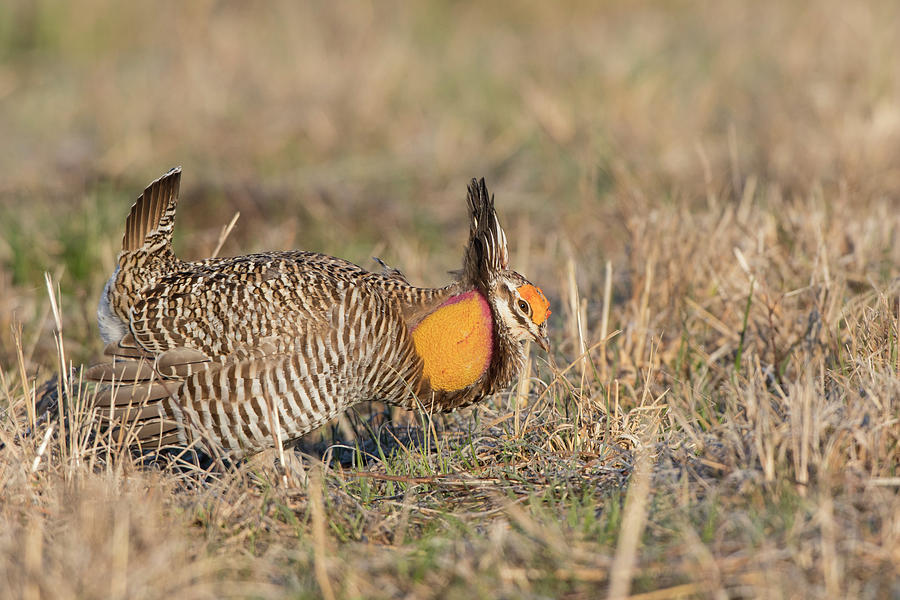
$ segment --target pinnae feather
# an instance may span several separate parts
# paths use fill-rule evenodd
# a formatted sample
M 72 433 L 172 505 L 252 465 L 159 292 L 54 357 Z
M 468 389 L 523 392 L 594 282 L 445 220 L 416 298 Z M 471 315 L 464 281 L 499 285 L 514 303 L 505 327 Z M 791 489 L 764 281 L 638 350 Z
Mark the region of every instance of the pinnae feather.
M 470 213 L 470 240 L 465 252 L 463 273 L 465 282 L 484 287 L 502 271 L 508 268 L 508 254 L 507 239 L 494 209 L 494 197 L 488 192 L 484 179 L 472 179 L 468 187 L 467 201 Z

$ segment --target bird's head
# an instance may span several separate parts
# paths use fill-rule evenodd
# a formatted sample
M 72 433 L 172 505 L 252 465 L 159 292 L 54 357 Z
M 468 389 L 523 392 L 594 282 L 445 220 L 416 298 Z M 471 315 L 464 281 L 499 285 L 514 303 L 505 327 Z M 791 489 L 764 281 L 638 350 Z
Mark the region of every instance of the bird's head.
M 550 348 L 549 344 L 547 320 L 551 313 L 548 302 L 540 289 L 529 282 L 517 272 L 507 270 L 497 277 L 488 294 L 488 298 L 494 314 L 497 318 L 498 326 L 505 330 L 508 336 L 517 341 L 534 341 L 543 349 L 549 352 Z

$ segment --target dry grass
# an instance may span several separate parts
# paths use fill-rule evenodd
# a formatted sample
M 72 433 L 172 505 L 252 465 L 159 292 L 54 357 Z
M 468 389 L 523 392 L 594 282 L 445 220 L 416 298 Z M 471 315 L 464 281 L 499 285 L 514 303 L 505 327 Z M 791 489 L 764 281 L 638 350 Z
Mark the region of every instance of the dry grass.
M 75 4 L 15 1 L 0 6 L 0 392 L 5 411 L 0 430 L 0 596 L 29 598 L 278 597 L 895 597 L 900 595 L 900 223 L 900 34 L 897 2 L 743 3 L 528 3 L 510 11 L 482 3 L 351 4 L 123 3 L 89 0 Z M 92 310 L 112 263 L 129 201 L 145 183 L 177 162 L 186 167 L 176 244 L 185 257 L 210 254 L 236 210 L 242 213 L 222 253 L 298 246 L 337 254 L 367 265 L 378 254 L 419 283 L 438 284 L 456 264 L 465 233 L 462 192 L 469 177 L 484 175 L 496 194 L 518 268 L 544 287 L 552 301 L 553 356 L 533 355 L 529 377 L 475 410 L 440 418 L 395 415 L 387 426 L 364 409 L 304 441 L 304 470 L 275 471 L 268 456 L 222 473 L 139 465 L 127 454 L 99 452 L 87 435 L 91 420 L 78 412 L 78 370 L 68 382 L 74 400 L 62 406 L 80 423 L 60 435 L 54 418 L 23 439 L 39 386 L 68 361 L 78 366 L 100 355 Z M 61 335 L 43 276 L 51 273 Z

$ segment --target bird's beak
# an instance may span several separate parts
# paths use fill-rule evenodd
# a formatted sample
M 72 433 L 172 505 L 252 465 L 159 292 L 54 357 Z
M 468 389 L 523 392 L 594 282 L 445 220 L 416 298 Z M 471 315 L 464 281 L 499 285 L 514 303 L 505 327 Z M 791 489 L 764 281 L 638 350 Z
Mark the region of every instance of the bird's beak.
M 546 334 L 542 336 L 535 339 L 536 343 L 546 352 L 550 353 L 550 344 L 548 336 Z

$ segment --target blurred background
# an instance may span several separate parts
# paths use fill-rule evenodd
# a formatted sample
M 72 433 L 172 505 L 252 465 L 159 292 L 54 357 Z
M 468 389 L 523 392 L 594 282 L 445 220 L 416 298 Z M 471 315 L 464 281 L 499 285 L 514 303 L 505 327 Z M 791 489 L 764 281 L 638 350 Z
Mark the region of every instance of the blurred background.
M 113 265 L 128 208 L 146 184 L 176 164 L 185 167 L 176 243 L 182 257 L 206 257 L 236 210 L 242 214 L 222 253 L 233 254 L 265 249 L 300 248 L 334 253 L 371 268 L 373 255 L 399 267 L 416 283 L 440 285 L 458 264 L 466 233 L 464 194 L 469 178 L 486 176 L 511 239 L 514 266 L 546 289 L 559 311 L 568 257 L 578 257 L 578 281 L 592 311 L 606 260 L 625 261 L 634 220 L 651 219 L 656 206 L 693 207 L 739 201 L 751 177 L 760 198 L 839 194 L 863 206 L 874 198 L 897 197 L 900 185 L 900 4 L 889 0 L 866 2 L 522 2 L 515 5 L 478 2 L 151 2 L 7 0 L 0 7 L 0 356 L 11 358 L 10 323 L 36 327 L 46 313 L 44 270 L 60 281 L 73 357 L 85 360 L 99 350 L 93 317 L 94 303 Z

